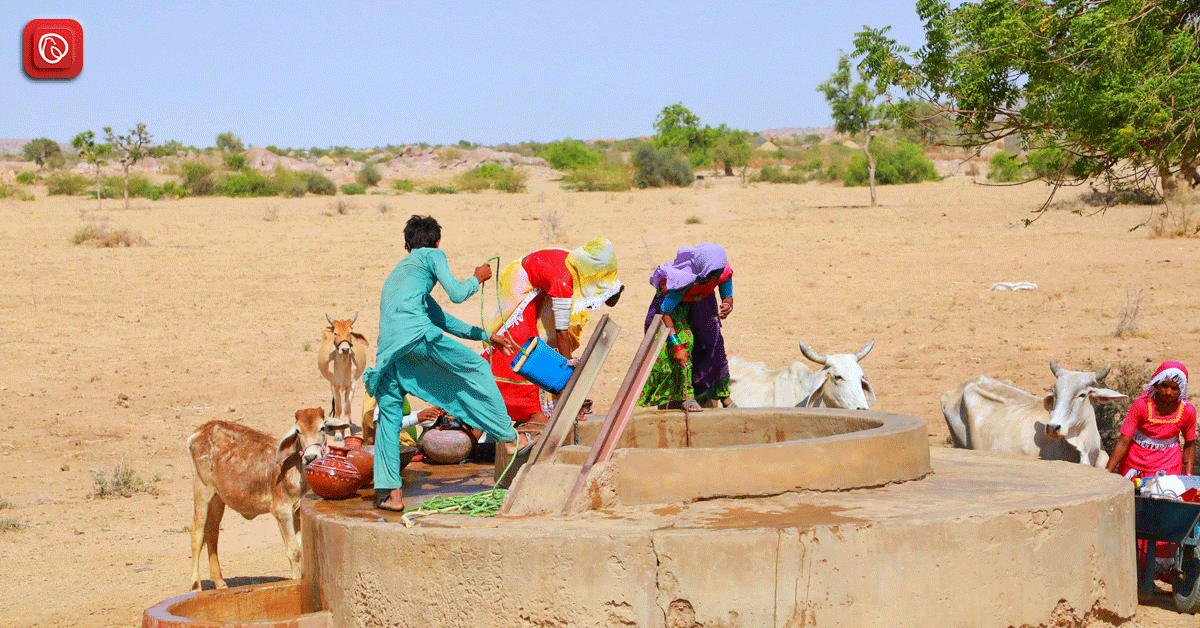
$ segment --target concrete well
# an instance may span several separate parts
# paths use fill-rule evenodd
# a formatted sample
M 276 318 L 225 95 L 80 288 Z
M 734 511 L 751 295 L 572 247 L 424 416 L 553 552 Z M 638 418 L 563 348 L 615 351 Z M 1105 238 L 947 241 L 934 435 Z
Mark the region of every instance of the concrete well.
M 397 514 L 371 510 L 368 498 L 329 502 L 309 497 L 302 504 L 305 580 L 311 584 L 312 606 L 330 611 L 333 626 L 663 626 L 1029 626 L 1119 623 L 1136 611 L 1132 487 L 1127 481 L 1087 466 L 926 447 L 924 421 L 895 414 L 802 410 L 705 411 L 683 425 L 681 413 L 637 414 L 604 477 L 594 479 L 600 490 L 579 515 L 498 516 L 487 520 L 437 514 L 406 528 Z M 547 465 L 578 474 L 583 447 L 566 447 Z M 406 468 L 406 501 L 432 479 Z M 581 443 L 595 433 L 588 421 L 579 428 Z

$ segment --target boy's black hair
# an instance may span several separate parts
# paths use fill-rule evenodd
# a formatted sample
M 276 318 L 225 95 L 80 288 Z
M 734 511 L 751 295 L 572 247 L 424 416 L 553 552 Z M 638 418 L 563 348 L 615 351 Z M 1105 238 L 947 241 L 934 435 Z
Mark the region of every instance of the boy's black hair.
M 412 215 L 406 224 L 404 231 L 406 247 L 411 250 L 421 248 L 436 248 L 441 236 L 441 227 L 433 217 L 427 216 Z

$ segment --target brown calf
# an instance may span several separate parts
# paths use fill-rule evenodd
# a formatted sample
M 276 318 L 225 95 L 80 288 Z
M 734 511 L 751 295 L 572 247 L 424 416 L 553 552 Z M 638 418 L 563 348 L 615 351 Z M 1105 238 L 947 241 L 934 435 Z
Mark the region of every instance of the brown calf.
M 351 419 L 351 404 L 354 391 L 355 382 L 360 379 L 366 367 L 368 340 L 362 335 L 351 330 L 357 317 L 357 313 L 352 319 L 334 320 L 326 315 L 329 326 L 324 332 L 322 344 L 317 357 L 318 367 L 321 373 L 330 383 L 333 397 L 332 416 L 349 423 Z
M 326 419 L 322 407 L 296 411 L 294 425 L 281 440 L 243 425 L 217 420 L 207 422 L 187 439 L 194 473 L 194 517 L 191 529 L 191 543 L 193 562 L 193 589 L 200 590 L 200 550 L 207 545 L 210 576 L 217 588 L 226 588 L 217 555 L 219 529 L 226 505 L 249 520 L 268 512 L 276 518 L 288 553 L 293 578 L 301 577 L 298 509 L 300 500 L 308 489 L 304 474 L 304 466 L 319 456 L 327 433 L 347 426 L 333 418 Z

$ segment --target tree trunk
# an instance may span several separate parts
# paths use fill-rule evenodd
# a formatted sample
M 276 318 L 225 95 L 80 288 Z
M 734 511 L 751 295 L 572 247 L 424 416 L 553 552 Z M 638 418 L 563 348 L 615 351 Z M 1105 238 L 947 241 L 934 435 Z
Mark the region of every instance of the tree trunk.
M 864 141 L 863 150 L 867 158 L 869 173 L 869 181 L 871 204 L 872 207 L 877 206 L 875 183 L 876 163 L 875 159 L 869 149 L 869 147 L 872 137 L 872 133 L 868 132 Z
M 725 176 L 733 176 L 734 174 L 732 164 L 730 161 L 724 161 L 724 172 Z
M 102 209 L 101 193 L 100 172 L 100 166 L 97 162 L 96 167 L 96 193 L 98 211 Z
M 1163 163 L 1158 163 L 1157 168 L 1164 200 L 1172 200 L 1178 194 L 1177 181 L 1171 171 L 1169 164 Z
M 129 196 L 128 187 L 129 165 L 127 162 L 123 162 L 124 186 L 124 206 L 127 211 L 129 208 Z

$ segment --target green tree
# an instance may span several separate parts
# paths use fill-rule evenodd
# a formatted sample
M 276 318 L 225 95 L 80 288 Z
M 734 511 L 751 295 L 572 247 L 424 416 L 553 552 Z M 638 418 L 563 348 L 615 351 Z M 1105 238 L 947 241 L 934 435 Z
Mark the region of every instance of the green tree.
M 61 148 L 57 142 L 48 138 L 38 138 L 30 141 L 23 147 L 22 152 L 24 158 L 30 161 L 36 162 L 39 167 L 44 165 L 50 160 L 55 157 L 61 157 Z
M 743 182 L 745 182 L 745 173 L 752 156 L 752 149 L 749 143 L 751 135 L 748 131 L 732 129 L 728 128 L 724 123 L 717 128 L 717 136 L 712 149 L 712 155 L 713 161 L 722 164 L 726 176 L 733 176 L 735 167 L 740 168 Z
M 707 165 L 712 162 L 709 152 L 715 143 L 718 135 L 717 131 L 708 126 L 701 127 L 699 117 L 679 103 L 663 107 L 654 124 L 656 130 L 655 145 L 661 147 L 669 147 L 688 157 L 693 168 Z
M 129 206 L 129 168 L 148 155 L 152 136 L 147 130 L 145 123 L 139 123 L 125 135 L 114 134 L 111 127 L 104 127 L 107 141 L 122 167 L 124 183 L 124 205 L 127 210 Z
M 563 171 L 572 171 L 579 168 L 600 165 L 600 153 L 589 148 L 581 141 L 568 138 L 567 139 L 550 143 L 544 146 L 537 154 L 547 161 L 553 169 Z
M 95 135 L 93 131 L 89 130 L 78 134 L 72 139 L 72 145 L 84 160 L 95 167 L 96 194 L 98 209 L 102 209 L 101 200 L 102 187 L 100 177 L 100 167 L 105 163 L 110 150 L 109 145 L 95 143 Z
M 960 129 L 976 134 L 980 143 L 1016 135 L 1027 145 L 1066 151 L 1070 164 L 1051 180 L 1058 187 L 1068 178 L 1103 177 L 1112 182 L 1141 182 L 1157 178 L 1166 195 L 1177 189 L 1177 177 L 1196 185 L 1200 180 L 1196 169 L 1200 148 L 1200 3 L 1169 0 L 1131 0 L 1039 2 L 992 0 L 951 5 L 943 0 L 918 0 L 917 11 L 925 26 L 926 44 L 914 53 L 887 37 L 887 29 L 866 29 L 855 36 L 856 50 L 870 70 L 925 102 L 935 103 L 954 115 Z
M 242 152 L 246 149 L 241 139 L 231 131 L 227 131 L 216 136 L 216 148 L 223 151 L 234 152 Z
M 875 183 L 876 161 L 870 150 L 870 143 L 880 132 L 890 127 L 892 118 L 892 107 L 887 97 L 887 86 L 877 81 L 869 83 L 865 74 L 860 68 L 859 73 L 860 82 L 852 83 L 849 55 L 842 54 L 839 59 L 837 71 L 817 87 L 830 104 L 836 132 L 854 135 L 862 134 L 861 148 L 867 159 L 869 177 L 871 206 L 877 206 Z

